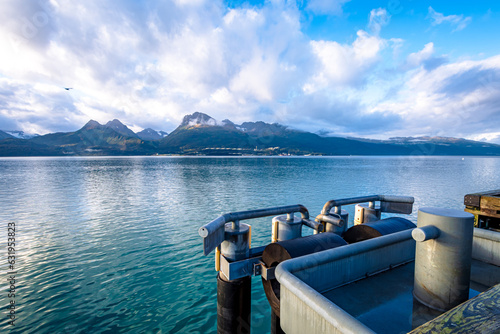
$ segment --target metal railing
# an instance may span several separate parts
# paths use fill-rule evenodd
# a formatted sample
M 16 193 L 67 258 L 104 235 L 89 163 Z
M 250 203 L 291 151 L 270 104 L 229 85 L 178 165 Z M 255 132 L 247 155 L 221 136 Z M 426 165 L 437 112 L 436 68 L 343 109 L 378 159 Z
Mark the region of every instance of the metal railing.
M 233 223 L 232 228 L 237 230 L 240 221 L 278 215 L 287 214 L 288 216 L 288 220 L 293 220 L 294 213 L 301 213 L 302 223 L 316 230 L 322 228 L 322 225 L 316 222 L 309 220 L 309 212 L 305 206 L 299 204 L 293 205 L 237 212 L 224 214 L 199 228 L 198 233 L 203 238 L 204 252 L 204 256 L 209 254 L 224 241 L 224 232 L 226 223 Z
M 346 205 L 362 203 L 369 202 L 370 207 L 374 208 L 376 200 L 380 202 L 380 208 L 382 212 L 392 213 L 411 214 L 414 201 L 414 198 L 409 196 L 376 195 L 372 195 L 370 196 L 366 196 L 335 200 L 331 200 L 326 203 L 323 208 L 321 214 L 325 215 L 329 214 L 332 209 L 334 209 L 334 212 L 340 214 L 341 210 L 341 206 Z

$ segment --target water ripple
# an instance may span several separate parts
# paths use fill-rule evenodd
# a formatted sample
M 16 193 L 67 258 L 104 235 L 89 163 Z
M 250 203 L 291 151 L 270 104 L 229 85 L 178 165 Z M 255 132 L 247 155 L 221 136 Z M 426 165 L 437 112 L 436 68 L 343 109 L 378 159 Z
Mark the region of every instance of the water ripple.
M 312 214 L 320 211 L 324 203 L 330 199 L 378 193 L 412 195 L 416 200 L 416 207 L 432 205 L 463 209 L 463 194 L 498 188 L 500 158 L 420 158 L 404 157 L 282 158 L 138 158 L 56 158 L 0 159 L 0 221 L 16 222 L 18 229 L 16 236 L 17 255 L 16 327 L 9 326 L 5 317 L 0 320 L 0 331 L 16 333 L 207 333 L 216 331 L 216 276 L 213 270 L 213 256 L 201 256 L 201 241 L 197 233 L 198 227 L 225 212 L 298 203 L 306 205 Z M 258 278 L 252 281 L 252 302 L 253 333 L 267 333 L 270 325 L 269 309 Z M 270 238 L 269 218 L 252 222 L 254 246 L 266 244 Z M 4 293 L 0 297 L 0 307 L 5 308 L 9 302 Z M 6 266 L 2 262 L 0 269 L 6 273 Z

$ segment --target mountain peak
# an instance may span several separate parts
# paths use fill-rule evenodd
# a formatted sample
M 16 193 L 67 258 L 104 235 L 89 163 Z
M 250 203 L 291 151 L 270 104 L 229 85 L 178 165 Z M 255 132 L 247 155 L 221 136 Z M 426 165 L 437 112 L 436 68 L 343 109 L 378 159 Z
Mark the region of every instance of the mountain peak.
M 268 135 L 272 134 L 275 135 L 282 134 L 288 131 L 286 126 L 284 126 L 278 123 L 267 123 L 260 121 L 255 122 L 245 122 L 241 124 L 241 128 L 246 132 L 250 133 L 254 133 L 262 135 Z
M 124 124 L 120 121 L 117 119 L 113 119 L 112 121 L 108 121 L 106 124 L 106 126 L 110 127 L 111 126 L 124 126 Z
M 23 132 L 25 131 L 17 130 L 11 130 L 7 131 L 0 131 L 7 134 L 14 138 L 21 139 L 30 139 L 39 136 L 38 134 L 28 133 Z
M 147 128 L 141 131 L 136 134 L 140 139 L 147 140 L 159 140 L 165 137 L 165 136 L 169 134 L 163 131 L 157 131 L 153 129 L 149 128 Z
M 129 137 L 137 137 L 137 135 L 125 125 L 117 119 L 113 119 L 112 121 L 107 122 L 105 126 L 113 130 L 122 135 Z
M 90 120 L 81 128 L 84 129 L 88 130 L 98 128 L 102 126 L 101 124 L 94 120 Z
M 203 113 L 197 112 L 194 113 L 189 115 L 184 116 L 183 120 L 180 126 L 181 127 L 211 126 L 215 126 L 217 125 L 217 121 L 215 119 L 208 115 Z
M 0 131 L 0 140 L 8 138 L 13 138 L 15 137 L 10 134 L 1 130 Z
M 221 122 L 221 126 L 225 127 L 223 128 L 232 129 L 236 129 L 234 130 L 238 129 L 236 125 L 237 124 L 235 124 L 231 121 L 229 119 L 225 119 Z

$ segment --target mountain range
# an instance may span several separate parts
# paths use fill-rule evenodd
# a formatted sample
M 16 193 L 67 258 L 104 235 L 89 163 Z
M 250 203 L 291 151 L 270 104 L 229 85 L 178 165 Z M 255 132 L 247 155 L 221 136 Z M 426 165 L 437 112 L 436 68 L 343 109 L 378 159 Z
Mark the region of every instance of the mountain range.
M 51 156 L 74 155 L 150 155 L 165 154 L 188 155 L 367 155 L 477 155 L 500 156 L 500 145 L 474 141 L 459 138 L 439 137 L 399 137 L 386 140 L 377 140 L 357 138 L 327 137 L 308 132 L 291 129 L 278 123 L 246 122 L 238 125 L 226 119 L 220 122 L 205 114 L 197 112 L 184 117 L 180 125 L 169 134 L 163 131 L 156 131 L 149 128 L 136 133 L 115 118 L 104 125 L 92 120 L 75 132 L 53 133 L 40 136 L 15 136 L 5 131 L 0 131 L 0 156 Z

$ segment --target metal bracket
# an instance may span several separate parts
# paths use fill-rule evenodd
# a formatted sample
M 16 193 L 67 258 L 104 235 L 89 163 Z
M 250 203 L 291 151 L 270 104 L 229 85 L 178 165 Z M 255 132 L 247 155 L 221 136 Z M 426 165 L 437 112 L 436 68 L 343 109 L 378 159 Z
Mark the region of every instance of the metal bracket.
M 225 276 L 229 280 L 233 280 L 244 277 L 252 276 L 256 275 L 255 270 L 256 265 L 261 262 L 261 257 L 256 257 L 250 258 L 243 260 L 231 262 L 221 255 L 221 271 Z
M 267 268 L 262 261 L 260 256 L 238 261 L 231 262 L 221 255 L 221 271 L 225 276 L 229 280 L 233 280 L 244 277 L 253 276 L 261 276 L 267 280 L 275 278 L 275 271 L 276 267 Z
M 262 263 L 261 268 L 262 266 L 262 277 L 266 280 L 275 279 L 275 274 L 276 266 L 274 267 L 268 268 Z
M 254 264 L 254 276 L 258 276 L 261 275 L 262 269 L 262 262 L 261 262 L 257 264 Z
M 380 206 L 381 212 L 389 213 L 410 214 L 412 213 L 413 203 L 405 202 L 398 202 L 380 201 Z

